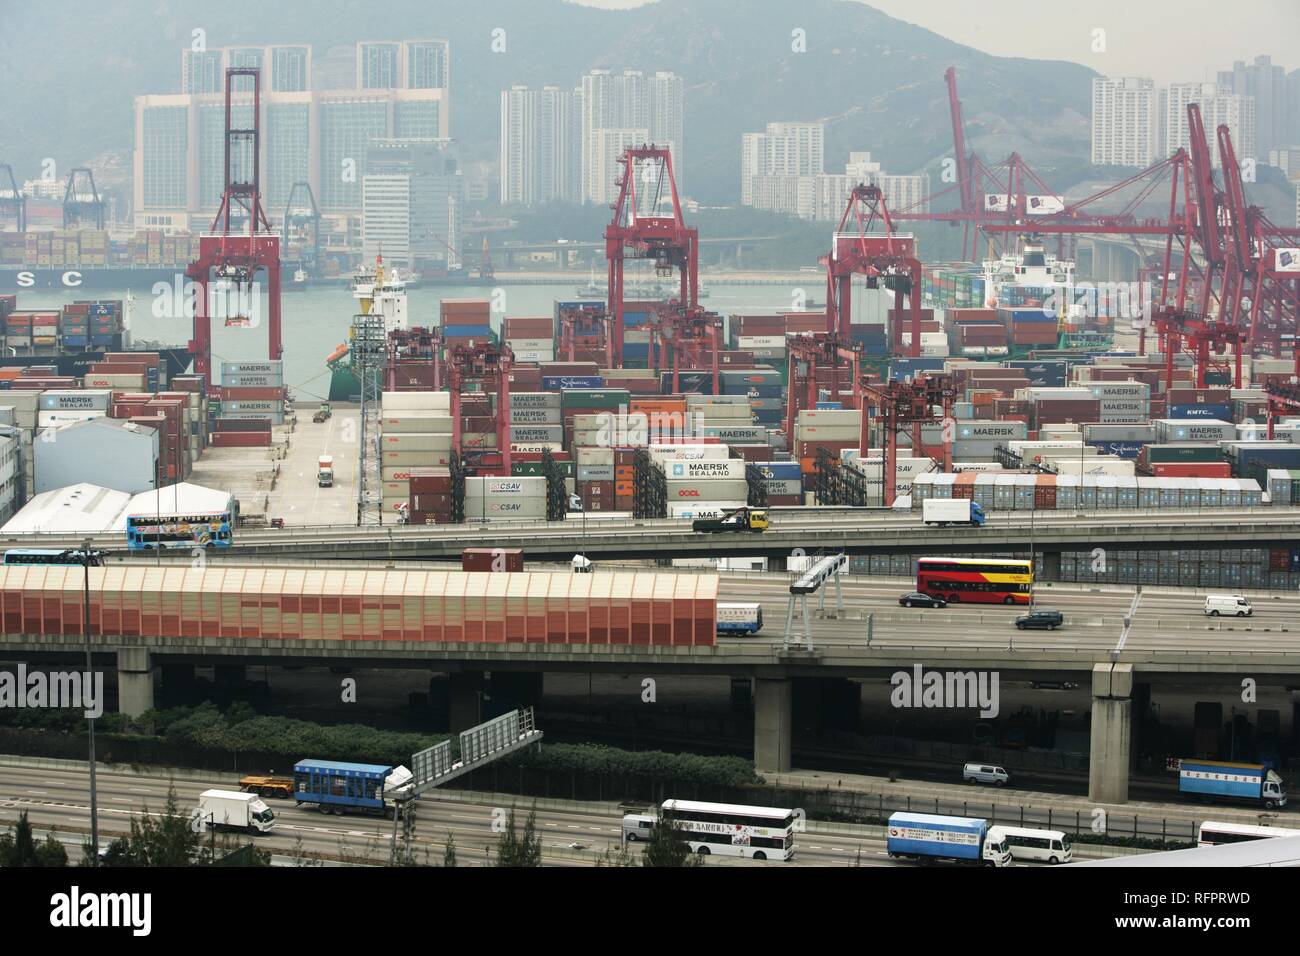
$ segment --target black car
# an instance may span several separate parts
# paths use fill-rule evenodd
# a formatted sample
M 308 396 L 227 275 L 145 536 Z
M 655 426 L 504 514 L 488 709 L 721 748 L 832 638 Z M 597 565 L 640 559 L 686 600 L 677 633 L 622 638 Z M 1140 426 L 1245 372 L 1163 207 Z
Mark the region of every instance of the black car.
M 1063 624 L 1063 615 L 1059 610 L 1039 608 L 1019 616 L 1015 620 L 1016 629 L 1036 628 L 1053 630 Z
M 910 592 L 900 596 L 898 602 L 900 606 L 911 607 L 945 608 L 948 604 L 943 598 L 926 594 L 921 592 Z

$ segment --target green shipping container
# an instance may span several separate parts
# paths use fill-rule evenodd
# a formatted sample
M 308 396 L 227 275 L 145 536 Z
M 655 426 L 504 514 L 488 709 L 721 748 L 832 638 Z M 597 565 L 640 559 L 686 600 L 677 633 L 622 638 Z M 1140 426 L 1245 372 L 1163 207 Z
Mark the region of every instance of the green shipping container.
M 630 393 L 624 389 L 566 389 L 561 392 L 561 407 L 595 408 L 616 410 L 621 406 L 628 406 L 630 402 Z
M 1193 462 L 1219 462 L 1224 460 L 1222 450 L 1215 444 L 1180 443 L 1176 444 L 1148 444 L 1145 449 L 1148 463 Z

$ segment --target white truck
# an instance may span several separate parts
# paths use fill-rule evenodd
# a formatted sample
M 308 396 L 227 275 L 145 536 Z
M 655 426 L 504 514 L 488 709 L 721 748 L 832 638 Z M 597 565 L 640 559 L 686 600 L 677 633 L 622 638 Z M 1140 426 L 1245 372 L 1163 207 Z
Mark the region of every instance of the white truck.
M 931 525 L 967 524 L 971 526 L 981 526 L 985 521 L 985 513 L 981 505 L 969 499 L 927 499 L 922 502 L 923 524 Z
M 241 829 L 253 834 L 269 832 L 275 825 L 274 814 L 267 805 L 256 793 L 212 789 L 200 794 L 198 806 L 191 816 L 200 820 L 204 827 L 212 829 L 221 828 Z
M 334 476 L 334 460 L 333 456 L 327 455 L 321 455 L 318 461 L 318 487 L 332 487 Z

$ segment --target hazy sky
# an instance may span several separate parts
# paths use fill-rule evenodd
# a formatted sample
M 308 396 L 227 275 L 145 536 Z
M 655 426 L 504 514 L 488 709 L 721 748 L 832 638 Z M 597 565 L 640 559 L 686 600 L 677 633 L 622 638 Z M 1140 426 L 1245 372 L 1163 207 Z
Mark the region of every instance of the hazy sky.
M 974 0 L 871 0 L 870 5 L 894 17 L 914 23 L 955 41 L 994 55 L 1070 60 L 1109 75 L 1140 75 L 1160 83 L 1213 80 L 1216 70 L 1230 68 L 1234 60 L 1252 61 L 1257 55 L 1269 55 L 1289 71 L 1300 68 L 1300 0 L 1230 0 L 1224 4 L 1206 0 L 1089 0 L 1064 4 L 1043 0 L 1001 0 L 997 3 L 978 3 Z M 612 8 L 636 7 L 649 0 L 576 0 L 587 5 Z M 1093 29 L 1105 29 L 1106 53 L 1092 53 Z

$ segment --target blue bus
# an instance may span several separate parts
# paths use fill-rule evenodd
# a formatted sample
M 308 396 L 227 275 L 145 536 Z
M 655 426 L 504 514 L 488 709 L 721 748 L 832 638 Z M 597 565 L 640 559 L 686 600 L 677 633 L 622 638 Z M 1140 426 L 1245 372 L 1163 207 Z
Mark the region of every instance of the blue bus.
M 150 550 L 156 548 L 184 548 L 205 547 L 226 548 L 231 547 L 233 522 L 230 511 L 199 514 L 145 514 L 128 516 L 126 526 L 128 550 Z
M 84 564 L 81 551 L 77 549 L 54 549 L 16 548 L 5 550 L 3 562 L 6 565 L 69 565 L 80 566 Z M 89 562 L 90 566 L 100 567 L 104 565 L 103 554 L 92 550 Z
M 376 812 L 391 818 L 396 809 L 396 802 L 385 795 L 385 786 L 400 786 L 411 779 L 406 769 L 389 766 L 311 759 L 303 759 L 294 765 L 294 798 L 297 805 L 315 804 L 320 812 L 339 814 L 351 811 Z M 390 781 L 396 770 L 401 772 Z

